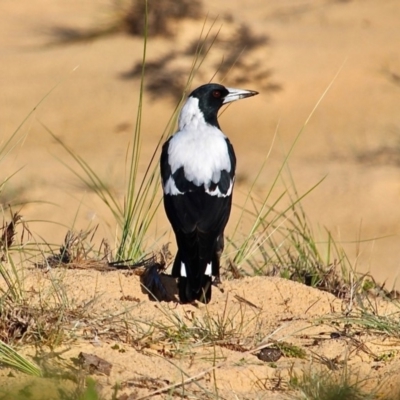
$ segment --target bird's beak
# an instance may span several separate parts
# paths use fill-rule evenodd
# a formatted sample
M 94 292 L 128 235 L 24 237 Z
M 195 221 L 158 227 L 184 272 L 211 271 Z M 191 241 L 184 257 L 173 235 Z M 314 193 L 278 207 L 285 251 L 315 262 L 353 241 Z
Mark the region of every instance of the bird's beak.
M 224 104 L 245 98 L 257 95 L 258 93 L 257 91 L 245 90 L 233 88 L 225 88 L 229 91 L 228 95 L 224 98 L 223 103 Z

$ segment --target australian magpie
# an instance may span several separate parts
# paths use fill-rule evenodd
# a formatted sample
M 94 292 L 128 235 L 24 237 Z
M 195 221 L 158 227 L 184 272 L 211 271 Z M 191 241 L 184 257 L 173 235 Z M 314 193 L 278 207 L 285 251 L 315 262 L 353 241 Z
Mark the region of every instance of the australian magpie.
M 197 88 L 190 94 L 179 115 L 179 130 L 163 145 L 160 163 L 165 211 L 175 233 L 178 249 L 171 274 L 178 279 L 179 298 L 183 304 L 197 300 L 206 303 L 210 302 L 212 277 L 219 279 L 219 263 L 224 244 L 223 234 L 230 215 L 232 200 L 232 193 L 235 177 L 236 157 L 231 143 L 221 130 L 217 119 L 218 111 L 224 104 L 258 94 L 258 92 L 225 87 L 219 84 L 206 84 Z

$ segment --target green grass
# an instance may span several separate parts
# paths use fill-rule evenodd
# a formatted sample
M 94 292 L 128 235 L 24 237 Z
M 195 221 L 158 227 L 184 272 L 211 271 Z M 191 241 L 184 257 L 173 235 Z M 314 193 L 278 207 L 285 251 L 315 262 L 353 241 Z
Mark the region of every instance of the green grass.
M 16 351 L 10 346 L 0 340 L 0 365 L 13 368 L 26 374 L 39 377 L 42 376 L 42 372 L 39 367 L 20 354 Z
M 400 392 L 399 388 L 389 390 L 384 386 L 388 383 L 385 379 L 378 382 L 370 377 L 362 377 L 359 372 L 348 367 L 344 366 L 340 371 L 325 371 L 309 369 L 304 370 L 302 374 L 297 374 L 292 371 L 288 386 L 294 391 L 290 397 L 296 400 L 378 400 L 396 400 L 400 399 Z
M 211 44 L 209 44 L 215 21 L 206 31 L 206 21 L 200 34 L 199 41 L 181 100 L 176 106 L 164 130 L 161 134 L 143 174 L 138 170 L 141 157 L 142 134 L 141 130 L 147 44 L 147 21 L 146 19 L 143 44 L 142 71 L 140 82 L 139 100 L 134 131 L 132 135 L 132 141 L 126 156 L 125 174 L 126 178 L 124 198 L 122 202 L 117 197 L 109 186 L 89 164 L 89 163 L 64 144 L 62 140 L 59 138 L 44 125 L 47 131 L 65 150 L 75 163 L 77 169 L 61 160 L 64 165 L 79 179 L 84 186 L 96 194 L 111 212 L 118 229 L 115 239 L 116 246 L 117 247 L 115 261 L 130 260 L 134 263 L 144 257 L 148 251 L 148 231 L 161 203 L 160 188 L 159 165 L 158 161 L 160 148 L 167 138 L 174 132 L 181 103 L 185 98 L 196 73 L 201 66 L 212 46 L 218 34 L 211 38 Z
M 225 253 L 225 257 L 229 257 L 230 262 L 240 275 L 276 275 L 301 282 L 333 293 L 339 297 L 349 290 L 350 276 L 353 272 L 353 267 L 340 244 L 335 242 L 330 232 L 326 231 L 326 237 L 322 240 L 317 240 L 302 206 L 302 201 L 306 196 L 315 195 L 314 192 L 324 180 L 324 178 L 312 185 L 303 193 L 299 193 L 290 171 L 289 160 L 315 111 L 326 95 L 340 71 L 340 69 L 318 101 L 292 143 L 263 199 L 257 200 L 253 194 L 259 179 L 268 164 L 270 150 L 251 185 L 232 234 L 227 239 L 228 243 Z M 248 232 L 240 233 L 240 227 L 245 221 L 250 221 L 250 228 Z M 277 193 L 278 184 L 285 189 Z
M 363 390 L 363 386 L 365 385 L 365 381 L 360 380 L 355 374 L 350 372 L 346 367 L 339 372 L 334 372 L 330 371 L 326 372 L 305 371 L 300 377 L 295 374 L 291 377 L 289 384 L 295 390 L 294 399 L 303 400 L 361 400 L 376 399 L 377 397 L 369 391 Z
M 157 320 L 151 322 L 149 328 L 153 329 L 151 336 L 156 343 L 163 343 L 169 350 L 171 354 L 188 355 L 197 347 L 210 348 L 217 346 L 243 352 L 248 351 L 258 345 L 261 339 L 259 331 L 263 328 L 260 322 L 261 310 L 252 311 L 251 307 L 241 303 L 236 308 L 231 305 L 229 296 L 226 296 L 225 302 L 223 308 L 218 312 L 211 313 L 206 307 L 204 315 L 197 316 L 188 312 L 176 312 L 159 304 L 158 308 L 165 317 L 163 321 L 157 322 Z
M 367 332 L 375 335 L 388 337 L 399 340 L 400 339 L 400 308 L 398 303 L 394 303 L 399 309 L 399 311 L 393 312 L 389 314 L 381 314 L 375 310 L 364 305 L 360 307 L 356 307 L 344 316 L 332 316 L 326 320 L 340 321 L 343 324 L 351 326 L 355 328 L 362 329 L 363 332 Z

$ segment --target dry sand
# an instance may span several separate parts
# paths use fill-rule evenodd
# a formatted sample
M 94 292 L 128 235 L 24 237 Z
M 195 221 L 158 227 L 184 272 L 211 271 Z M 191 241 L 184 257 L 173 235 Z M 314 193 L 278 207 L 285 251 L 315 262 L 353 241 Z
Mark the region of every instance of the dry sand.
M 153 302 L 140 288 L 139 277 L 130 273 L 69 270 L 53 270 L 46 273 L 39 270 L 29 270 L 26 276 L 27 285 L 42 293 L 42 301 L 50 298 L 55 282 L 62 282 L 76 311 L 84 304 L 86 312 L 71 319 L 64 338 L 65 344 L 56 348 L 56 352 L 44 365 L 61 368 L 73 367 L 71 360 L 77 359 L 80 352 L 94 354 L 112 364 L 110 375 L 94 372 L 94 377 L 106 398 L 110 398 L 113 386 L 118 383 L 121 388 L 118 395 L 127 394 L 136 399 L 163 388 L 173 386 L 174 391 L 169 393 L 181 397 L 180 383 L 195 377 L 196 383 L 187 383 L 184 388 L 186 395 L 202 398 L 218 395 L 226 399 L 287 399 L 288 379 L 296 375 L 300 376 L 303 370 L 328 370 L 327 366 L 339 371 L 345 362 L 350 375 L 350 381 L 364 380 L 364 390 L 373 389 L 383 383 L 381 393 L 389 393 L 398 387 L 398 380 L 400 343 L 382 335 L 370 334 L 356 326 L 344 329 L 346 321 L 343 312 L 357 309 L 348 300 L 342 301 L 330 294 L 281 278 L 254 277 L 224 282 L 213 294 L 213 301 L 208 305 L 182 305 L 175 302 Z M 71 391 L 71 383 L 62 379 L 32 379 L 13 374 L 11 379 L 7 368 L 0 375 L 3 389 L 25 387 L 29 381 L 31 397 L 41 399 L 44 386 L 49 392 L 61 387 Z M 276 340 L 305 350 L 304 358 L 289 355 L 274 362 L 265 362 L 256 357 L 262 345 L 273 346 Z M 398 311 L 398 307 L 389 302 L 374 299 L 377 314 L 386 316 Z M 23 352 L 29 356 L 35 355 L 34 349 L 24 348 Z
M 400 117 L 398 106 L 400 99 L 400 55 L 398 49 L 400 30 L 400 4 L 397 0 L 373 1 L 286 0 L 277 2 L 249 0 L 243 9 L 242 0 L 229 1 L 229 12 L 237 23 L 248 23 L 255 32 L 270 36 L 269 44 L 257 50 L 256 56 L 271 73 L 271 80 L 282 90 L 261 92 L 259 96 L 230 107 L 220 118 L 221 125 L 237 149 L 238 173 L 242 178 L 237 188 L 237 203 L 248 188 L 278 133 L 265 169 L 254 190 L 260 198 L 266 193 L 292 142 L 328 86 L 332 85 L 306 127 L 290 158 L 290 167 L 299 192 L 303 193 L 322 178 L 327 178 L 302 202 L 318 240 L 326 240 L 325 227 L 332 232 L 336 240 L 342 241 L 352 261 L 360 271 L 370 271 L 378 281 L 394 285 L 399 273 L 400 186 L 399 151 Z M 2 2 L 0 17 L 0 74 L 1 78 L 0 113 L 1 140 L 6 140 L 44 96 L 48 95 L 21 128 L 23 139 L 1 163 L 2 178 L 23 167 L 11 180 L 2 194 L 2 203 L 21 199 L 38 202 L 25 205 L 21 211 L 32 231 L 53 243 L 61 243 L 68 227 L 83 228 L 100 222 L 99 237 L 111 237 L 115 228 L 112 218 L 93 194 L 85 190 L 62 162 L 73 165 L 65 153 L 46 131 L 45 126 L 60 137 L 110 183 L 121 198 L 123 194 L 125 154 L 133 129 L 138 98 L 139 81 L 119 79 L 141 57 L 142 41 L 122 34 L 94 41 L 62 46 L 47 46 L 54 39 L 49 33 L 54 26 L 90 27 L 106 18 L 108 9 L 104 2 L 21 0 Z M 286 317 L 290 319 L 290 338 L 296 330 L 310 325 L 310 319 L 330 312 L 332 305 L 339 301 L 331 296 L 290 282 L 262 278 L 224 283 L 225 294 L 216 294 L 208 312 L 219 312 L 229 292 L 229 309 L 240 307 L 230 293 L 238 293 L 262 308 L 265 335 L 270 334 Z M 257 380 L 279 376 L 281 369 L 273 370 L 250 355 L 241 363 L 242 355 L 223 348 L 217 350 L 230 361 L 216 371 L 223 395 L 229 398 L 229 393 L 257 393 Z M 182 378 L 179 368 L 160 358 L 140 354 L 130 347 L 123 354 L 110 350 L 111 342 L 90 350 L 116 364 L 108 383 L 131 378 L 133 366 L 142 365 L 150 376 L 174 382 Z M 142 171 L 175 106 L 171 100 L 156 100 L 146 95 L 144 101 Z M 105 279 L 105 287 L 96 289 L 104 294 L 105 304 L 120 307 L 121 282 L 114 273 L 112 280 L 96 273 L 70 274 L 72 296 L 79 297 L 79 287 L 88 288 Z M 203 22 L 182 22 L 176 41 L 177 45 L 185 42 L 185 35 L 196 38 Z M 172 240 L 171 231 L 161 209 L 156 219 L 154 238 L 166 233 L 163 240 Z M 155 59 L 158 53 L 168 51 L 169 40 L 158 38 L 149 41 L 149 59 Z M 226 2 L 206 1 L 204 7 L 211 17 L 226 14 Z M 192 375 L 213 364 L 201 361 L 189 365 L 185 358 L 179 365 Z M 136 293 L 140 285 L 123 278 L 124 292 L 145 299 L 145 295 Z M 155 312 L 156 304 L 144 300 L 137 305 L 141 315 Z M 355 356 L 363 368 L 373 363 L 366 355 Z M 348 348 L 341 342 L 333 350 L 343 358 Z M 210 79 L 213 73 L 206 61 L 203 72 Z M 323 355 L 327 341 L 323 341 L 316 351 Z M 258 90 L 258 81 L 245 84 L 250 89 Z M 181 313 L 193 306 L 174 306 Z M 70 351 L 74 355 L 91 343 Z M 318 306 L 306 311 L 318 298 Z M 210 53 L 215 60 L 224 55 Z M 285 304 L 280 293 L 290 301 Z M 150 363 L 158 373 L 152 374 Z M 336 356 L 327 350 L 327 357 Z M 229 85 L 229 73 L 224 82 Z M 207 387 L 212 388 L 212 377 Z

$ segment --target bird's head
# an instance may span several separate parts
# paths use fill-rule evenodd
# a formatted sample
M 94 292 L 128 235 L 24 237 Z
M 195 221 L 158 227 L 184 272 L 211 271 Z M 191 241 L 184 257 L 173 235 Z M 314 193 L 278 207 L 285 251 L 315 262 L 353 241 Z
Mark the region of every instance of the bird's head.
M 217 117 L 219 109 L 224 105 L 231 102 L 253 96 L 259 94 L 256 91 L 246 90 L 226 87 L 219 84 L 211 83 L 200 86 L 191 93 L 181 111 L 179 121 L 180 130 L 188 123 L 194 119 L 202 117 L 206 123 L 219 127 Z

